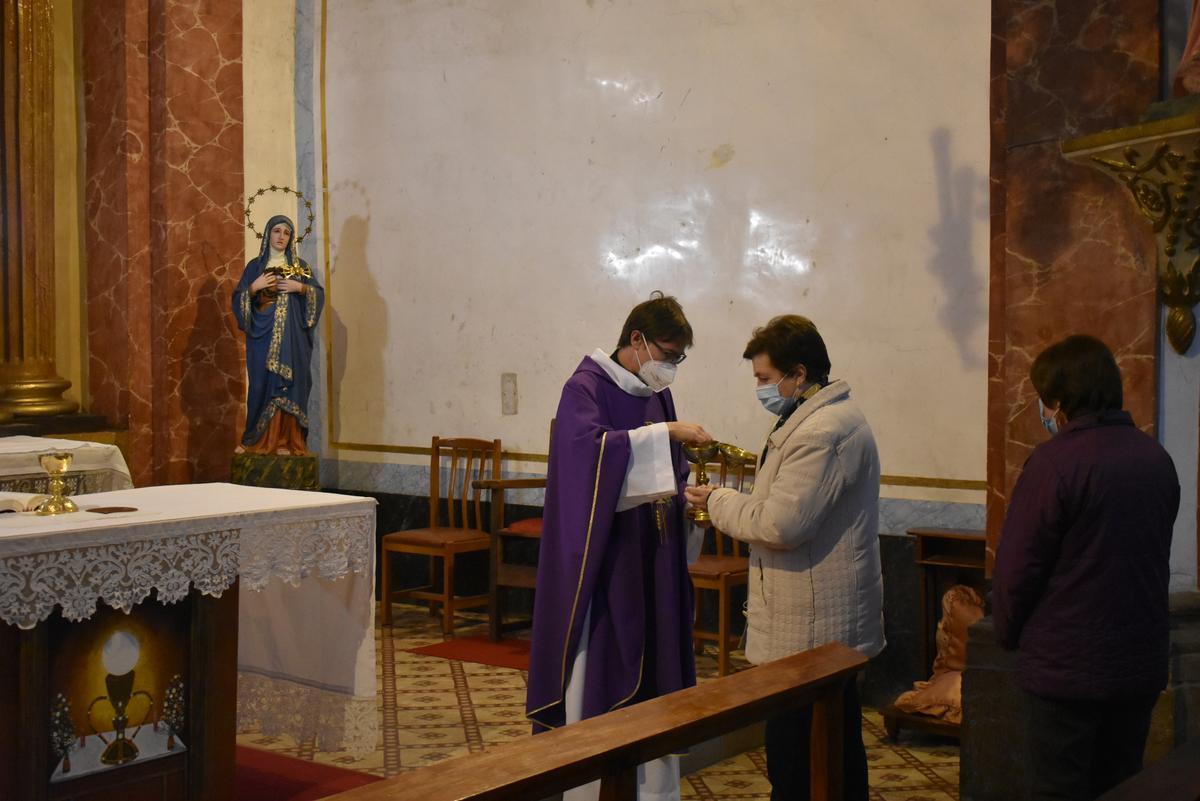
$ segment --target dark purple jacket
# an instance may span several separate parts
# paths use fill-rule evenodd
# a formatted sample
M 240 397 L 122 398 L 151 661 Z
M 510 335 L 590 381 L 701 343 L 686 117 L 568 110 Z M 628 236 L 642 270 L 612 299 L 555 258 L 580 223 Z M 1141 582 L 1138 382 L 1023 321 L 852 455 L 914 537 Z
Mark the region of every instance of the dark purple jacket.
M 1136 428 L 1125 411 L 1108 411 L 1071 420 L 1056 436 L 1034 448 L 1012 493 L 994 567 L 992 596 L 994 625 L 1005 648 L 1019 648 L 1017 682 L 1026 691 L 1047 698 L 1096 699 L 1159 692 L 1167 681 L 1169 556 L 1172 530 L 1181 494 L 1173 462 L 1158 442 Z

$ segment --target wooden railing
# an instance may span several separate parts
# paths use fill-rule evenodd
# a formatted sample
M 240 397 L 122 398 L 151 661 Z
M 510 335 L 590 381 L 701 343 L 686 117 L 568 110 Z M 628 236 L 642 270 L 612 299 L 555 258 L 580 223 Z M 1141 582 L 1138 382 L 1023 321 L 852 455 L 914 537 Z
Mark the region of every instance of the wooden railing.
M 831 644 L 538 735 L 501 745 L 482 753 L 465 755 L 331 797 L 339 801 L 525 801 L 542 798 L 601 778 L 601 801 L 635 801 L 637 766 L 800 706 L 814 704 L 811 756 L 812 800 L 839 801 L 842 797 L 843 689 L 866 664 L 866 657 L 842 645 Z

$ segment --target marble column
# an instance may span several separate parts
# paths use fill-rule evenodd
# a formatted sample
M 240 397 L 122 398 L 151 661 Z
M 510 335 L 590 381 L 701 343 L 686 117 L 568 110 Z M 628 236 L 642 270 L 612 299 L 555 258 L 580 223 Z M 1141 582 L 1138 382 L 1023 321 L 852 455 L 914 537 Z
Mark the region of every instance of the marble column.
M 0 8 L 3 37 L 3 81 L 2 138 L 3 189 L 0 212 L 3 301 L 0 310 L 0 421 L 14 414 L 37 416 L 75 412 L 78 404 L 60 397 L 71 383 L 58 375 L 55 363 L 54 277 L 54 202 L 53 3 L 49 0 L 12 0 Z
M 1087 4 L 1066 0 L 993 0 L 991 217 L 992 221 L 989 358 L 987 499 L 988 557 L 991 565 L 1011 490 L 1028 454 L 1046 436 L 1037 419 L 1036 395 L 1029 380 L 1029 367 L 1042 348 L 1072 333 L 1097 335 L 1113 349 L 1124 378 L 1125 405 L 1141 428 L 1152 433 L 1155 427 L 1157 323 L 1156 246 L 1151 232 L 1116 183 L 1093 170 L 1067 162 L 1059 150 L 1061 140 L 1137 122 L 1159 93 L 1159 13 L 1158 0 L 1099 0 Z
M 130 429 L 131 469 L 137 484 L 226 480 L 245 391 L 241 349 L 228 304 L 243 265 L 242 68 L 241 0 L 120 0 L 84 4 L 84 61 L 87 150 L 86 184 L 90 386 L 93 410 Z

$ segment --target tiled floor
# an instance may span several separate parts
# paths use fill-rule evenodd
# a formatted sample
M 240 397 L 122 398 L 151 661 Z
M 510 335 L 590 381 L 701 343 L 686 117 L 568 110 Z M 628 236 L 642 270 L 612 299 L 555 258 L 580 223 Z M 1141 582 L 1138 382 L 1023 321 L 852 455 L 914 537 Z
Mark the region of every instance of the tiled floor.
M 316 752 L 315 743 L 265 737 L 252 732 L 238 736 L 239 744 L 265 748 L 292 756 L 383 776 L 419 768 L 459 754 L 478 752 L 490 746 L 531 734 L 523 713 L 526 679 L 520 671 L 409 653 L 409 649 L 442 641 L 438 623 L 421 608 L 397 606 L 393 629 L 377 629 L 377 676 L 380 699 L 380 741 L 375 752 L 361 760 L 343 752 Z M 863 732 L 868 757 L 873 801 L 958 801 L 958 748 L 943 741 L 904 738 L 903 746 L 887 743 L 879 715 L 872 710 L 864 711 Z M 683 798 L 705 801 L 767 801 L 770 790 L 765 771 L 765 760 L 761 748 L 722 762 L 683 779 Z M 482 616 L 463 615 L 456 630 L 459 635 L 482 635 L 485 630 Z M 701 682 L 717 675 L 714 656 L 698 657 L 698 672 Z

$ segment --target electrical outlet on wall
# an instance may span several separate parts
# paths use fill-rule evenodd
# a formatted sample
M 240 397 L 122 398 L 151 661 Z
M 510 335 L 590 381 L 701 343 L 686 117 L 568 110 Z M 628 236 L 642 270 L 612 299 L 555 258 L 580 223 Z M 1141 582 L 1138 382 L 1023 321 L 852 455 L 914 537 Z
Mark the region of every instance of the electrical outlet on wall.
M 508 372 L 501 374 L 501 397 L 502 415 L 516 415 L 518 412 L 518 398 L 517 373 Z

